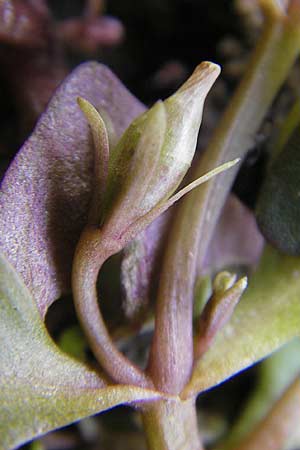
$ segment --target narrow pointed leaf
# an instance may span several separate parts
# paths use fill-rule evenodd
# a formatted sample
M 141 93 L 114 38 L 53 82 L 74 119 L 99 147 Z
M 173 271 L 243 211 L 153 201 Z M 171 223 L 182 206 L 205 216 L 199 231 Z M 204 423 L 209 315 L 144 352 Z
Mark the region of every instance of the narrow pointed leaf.
M 93 138 L 94 152 L 94 175 L 93 180 L 92 197 L 89 215 L 89 223 L 98 224 L 101 216 L 101 206 L 103 209 L 103 204 L 107 183 L 109 156 L 109 142 L 108 133 L 104 122 L 100 114 L 92 104 L 83 98 L 79 97 L 77 100 L 79 106 L 86 117 L 90 126 Z
M 239 162 L 239 159 L 235 159 L 235 160 L 227 162 L 219 166 L 198 178 L 180 190 L 175 194 L 173 196 L 157 205 L 143 217 L 135 222 L 132 226 L 127 229 L 123 236 L 125 241 L 129 241 L 132 239 L 158 217 L 165 212 L 184 196 L 201 185 L 207 182 L 216 176 L 217 176 L 223 172 L 228 170 L 234 166 Z
M 144 108 L 106 67 L 91 61 L 76 68 L 58 89 L 50 102 L 46 111 L 41 117 L 33 133 L 20 150 L 7 172 L 2 184 L 0 195 L 0 249 L 20 274 L 36 300 L 41 314 L 44 315 L 48 306 L 64 292 L 69 291 L 71 264 L 75 245 L 86 222 L 91 193 L 93 150 L 91 135 L 86 120 L 77 104 L 77 97 L 82 96 L 95 105 L 105 120 L 108 130 L 113 126 L 115 134 L 119 137 L 135 116 L 142 112 Z
M 54 344 L 47 333 L 35 303 L 29 292 L 10 264 L 0 254 L 0 418 L 0 448 L 7 450 L 11 449 L 35 437 L 78 420 L 86 416 L 100 412 L 122 403 L 153 399 L 160 397 L 157 392 L 145 390 L 131 386 L 107 386 L 104 380 L 96 373 L 83 364 L 61 352 Z
M 201 359 L 194 370 L 193 376 L 183 392 L 184 396 L 193 395 L 218 384 L 268 355 L 293 338 L 300 335 L 300 258 L 282 255 L 273 249 L 267 248 L 257 271 L 250 280 L 249 286 L 242 299 L 229 322 L 216 338 L 214 343 Z
M 175 194 L 167 201 L 165 203 L 162 207 L 163 211 L 167 209 L 184 196 L 188 193 L 202 184 L 205 183 L 219 174 L 223 172 L 228 170 L 235 165 L 240 162 L 240 158 L 235 159 L 227 162 L 219 166 L 203 175 L 187 185 Z

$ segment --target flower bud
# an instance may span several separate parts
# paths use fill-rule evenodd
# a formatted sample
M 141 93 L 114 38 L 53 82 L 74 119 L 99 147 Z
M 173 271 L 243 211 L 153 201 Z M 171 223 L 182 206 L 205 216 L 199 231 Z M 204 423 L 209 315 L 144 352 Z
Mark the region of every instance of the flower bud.
M 120 236 L 150 215 L 152 220 L 164 206 L 172 203 L 170 198 L 181 182 L 191 164 L 196 147 L 199 128 L 201 123 L 204 103 L 207 94 L 220 72 L 220 67 L 207 61 L 198 66 L 191 76 L 176 93 L 163 102 L 159 101 L 155 105 L 132 122 L 123 135 L 109 156 L 107 179 L 101 217 L 99 224 L 107 226 L 113 235 Z M 85 100 L 85 112 L 93 131 L 95 109 L 90 105 L 90 114 Z M 225 166 L 202 179 L 192 183 L 191 188 L 196 186 L 205 181 L 218 172 L 225 169 Z M 174 197 L 174 202 L 180 198 L 182 194 L 178 193 Z M 186 186 L 184 193 L 188 192 L 190 188 Z
M 121 226 L 122 216 L 132 222 L 146 214 L 158 204 L 171 196 L 182 180 L 191 164 L 196 147 L 198 133 L 201 122 L 204 102 L 207 94 L 220 72 L 219 66 L 206 62 L 199 65 L 191 76 L 176 93 L 163 102 L 157 102 L 151 109 L 140 116 L 130 125 L 113 151 L 110 159 L 105 212 L 106 220 L 117 221 Z

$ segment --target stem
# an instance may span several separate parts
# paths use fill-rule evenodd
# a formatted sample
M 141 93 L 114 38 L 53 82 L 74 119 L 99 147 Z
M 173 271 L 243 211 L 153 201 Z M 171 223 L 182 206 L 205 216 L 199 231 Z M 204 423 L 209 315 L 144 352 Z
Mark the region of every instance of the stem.
M 244 158 L 248 150 L 252 147 L 255 136 L 274 98 L 289 72 L 300 51 L 300 26 L 290 21 L 286 18 L 278 15 L 268 18 L 262 35 L 246 70 L 245 75 L 221 121 L 211 142 L 204 154 L 196 170 L 196 176 L 209 168 L 217 166 L 227 159 Z M 198 257 L 202 260 L 205 255 L 208 246 L 216 223 L 226 198 L 239 168 L 235 167 L 216 178 L 199 190 L 191 194 L 185 202 L 187 209 L 189 204 L 193 204 L 196 211 L 193 217 L 187 217 L 181 220 L 189 223 L 187 230 L 192 227 L 193 231 L 190 235 L 190 242 L 195 246 L 195 238 L 198 243 L 200 237 L 205 236 L 200 245 Z M 195 203 L 202 208 L 195 208 Z M 185 216 L 181 211 L 180 216 Z
M 266 417 L 256 428 L 235 450 L 281 450 L 284 446 L 289 438 L 292 437 L 299 426 L 300 418 L 300 381 L 298 377 L 285 392 L 281 398 L 280 398 Z
M 178 398 L 170 400 L 162 400 L 143 407 L 142 418 L 148 446 L 148 450 L 203 450 L 198 430 L 196 410 L 193 398 L 183 402 Z
M 192 342 L 192 315 L 194 282 L 198 260 L 202 261 L 210 242 L 215 225 L 238 169 L 236 167 L 220 175 L 190 194 L 181 204 L 177 213 L 165 257 L 159 289 L 155 330 L 151 353 L 149 369 L 153 379 L 159 388 L 169 393 L 178 393 L 189 379 L 193 365 Z M 287 75 L 299 52 L 300 40 L 300 27 L 287 16 L 273 13 L 267 20 L 264 31 L 259 41 L 240 85 L 223 117 L 217 130 L 196 171 L 195 178 L 226 161 L 239 157 L 243 158 L 251 146 L 257 131 L 271 103 Z
M 94 354 L 102 368 L 107 372 L 114 381 L 124 384 L 130 384 L 149 388 L 154 386 L 141 370 L 132 363 L 117 349 L 109 335 L 99 308 L 96 284 L 99 271 L 104 262 L 111 256 L 119 251 L 119 244 L 115 241 L 109 241 L 105 239 L 101 231 L 95 227 L 87 227 L 83 232 L 76 250 L 73 264 L 72 283 L 75 307 L 77 314 Z

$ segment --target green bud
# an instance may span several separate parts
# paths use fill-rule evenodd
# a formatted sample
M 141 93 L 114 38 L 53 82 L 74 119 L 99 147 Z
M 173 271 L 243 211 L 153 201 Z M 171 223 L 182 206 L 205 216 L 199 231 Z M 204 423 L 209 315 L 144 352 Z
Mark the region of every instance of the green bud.
M 222 271 L 217 274 L 213 281 L 213 289 L 215 293 L 221 294 L 225 292 L 233 286 L 236 281 L 237 276 L 234 274 L 227 271 Z
M 124 218 L 132 223 L 149 212 L 158 204 L 169 198 L 179 185 L 190 166 L 195 152 L 198 134 L 201 123 L 204 103 L 207 94 L 220 72 L 219 66 L 208 62 L 204 62 L 198 66 L 192 75 L 176 93 L 163 102 L 157 102 L 151 109 L 140 116 L 130 125 L 113 151 L 110 158 L 105 213 L 105 219 L 118 226 L 125 225 Z
M 89 121 L 94 139 L 95 149 L 95 162 L 104 162 L 104 170 L 96 169 L 95 189 L 101 189 L 101 195 L 94 195 L 92 203 L 101 202 L 101 206 L 92 204 L 92 222 L 106 227 L 110 234 L 117 238 L 127 233 L 128 239 L 150 223 L 157 216 L 192 189 L 209 180 L 210 178 L 236 164 L 237 160 L 225 164 L 204 175 L 173 195 L 190 166 L 195 152 L 199 128 L 201 124 L 204 102 L 209 91 L 220 72 L 220 67 L 207 61 L 198 66 L 191 76 L 176 93 L 163 102 L 159 101 L 151 108 L 133 121 L 111 152 L 107 149 L 108 141 L 107 134 L 103 129 L 104 124 L 94 107 L 85 100 L 79 98 L 79 105 Z

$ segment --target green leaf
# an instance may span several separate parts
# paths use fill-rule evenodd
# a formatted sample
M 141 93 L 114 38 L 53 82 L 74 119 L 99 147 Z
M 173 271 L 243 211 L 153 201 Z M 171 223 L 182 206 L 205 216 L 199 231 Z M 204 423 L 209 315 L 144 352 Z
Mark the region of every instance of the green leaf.
M 183 391 L 183 396 L 189 396 L 205 390 L 220 383 L 230 377 L 268 355 L 293 338 L 300 335 L 300 258 L 281 255 L 278 251 L 267 247 L 265 251 L 258 269 L 250 280 L 249 286 L 231 319 L 224 329 L 218 334 L 214 343 L 209 350 L 205 353 L 196 366 L 190 381 Z
M 258 382 L 254 390 L 251 394 L 238 419 L 226 440 L 216 450 L 228 450 L 237 446 L 240 441 L 253 430 L 256 425 L 266 416 L 276 402 L 300 372 L 300 340 L 297 338 L 290 342 L 261 363 L 258 372 Z
M 85 361 L 85 351 L 87 347 L 87 343 L 83 333 L 81 329 L 77 324 L 66 329 L 62 334 L 58 342 L 59 347 L 66 353 L 71 356 L 78 359 L 78 360 Z
M 298 125 L 285 146 L 285 147 L 271 166 L 261 190 L 257 206 L 257 222 L 263 234 L 275 247 L 288 254 L 296 255 L 300 255 L 300 204 L 299 200 L 300 190 L 300 129 Z
M 10 264 L 0 254 L 0 418 L 0 449 L 8 450 L 46 432 L 123 403 L 133 402 L 158 398 L 160 393 L 129 386 L 107 386 L 102 378 L 96 373 L 83 364 L 66 355 L 57 348 L 50 338 L 41 319 L 36 305 L 28 290 Z

